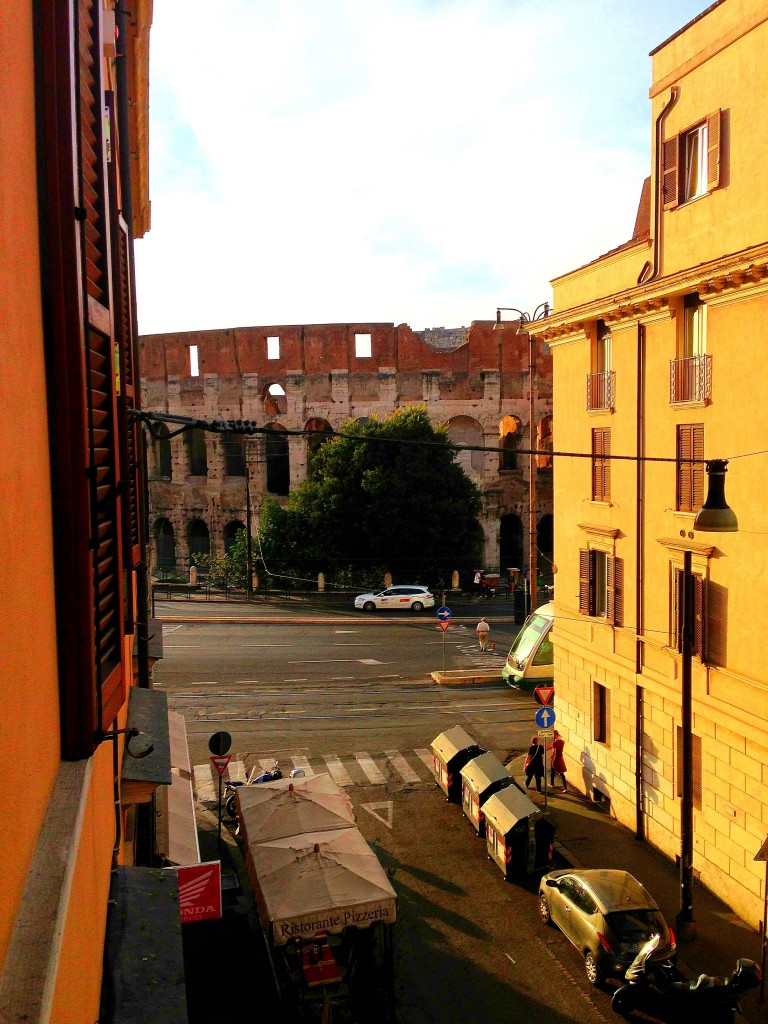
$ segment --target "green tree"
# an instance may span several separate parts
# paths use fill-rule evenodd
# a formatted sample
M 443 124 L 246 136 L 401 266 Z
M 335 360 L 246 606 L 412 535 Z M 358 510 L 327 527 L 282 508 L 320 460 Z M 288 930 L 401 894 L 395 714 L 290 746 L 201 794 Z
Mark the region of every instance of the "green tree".
M 356 579 L 378 566 L 392 571 L 398 579 L 433 584 L 453 568 L 473 569 L 482 551 L 482 529 L 478 521 L 482 495 L 455 460 L 456 448 L 449 441 L 446 428 L 432 424 L 424 405 L 399 409 L 383 420 L 373 417 L 363 423 L 349 420 L 341 430 L 346 436 L 327 441 L 313 456 L 313 474 L 290 496 L 285 509 L 268 500 L 262 508 L 260 539 L 266 564 L 270 571 L 312 576 L 319 571 L 336 574 L 347 571 Z

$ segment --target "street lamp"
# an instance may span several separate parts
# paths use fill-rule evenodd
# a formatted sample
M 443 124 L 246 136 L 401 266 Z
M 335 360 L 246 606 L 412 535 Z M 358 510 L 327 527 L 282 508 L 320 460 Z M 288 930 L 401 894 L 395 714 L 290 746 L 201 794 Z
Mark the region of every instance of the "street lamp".
M 537 468 L 535 451 L 538 446 L 535 425 L 535 405 L 536 339 L 528 333 L 529 345 L 529 495 L 528 528 L 529 541 L 528 548 L 528 570 L 529 581 L 526 614 L 530 614 L 538 597 L 537 523 L 535 506 L 536 498 L 536 472 Z M 525 324 L 545 318 L 549 315 L 550 309 L 548 302 L 543 302 L 530 314 L 514 307 L 499 307 L 496 311 L 496 321 L 493 331 L 505 329 L 501 316 L 503 311 L 517 313 L 518 319 L 517 334 L 527 334 L 521 327 Z

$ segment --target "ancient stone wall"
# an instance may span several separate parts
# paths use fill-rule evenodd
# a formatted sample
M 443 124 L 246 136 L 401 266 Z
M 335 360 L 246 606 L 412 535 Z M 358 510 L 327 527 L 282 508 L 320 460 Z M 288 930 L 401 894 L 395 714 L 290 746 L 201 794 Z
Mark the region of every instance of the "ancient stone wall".
M 518 335 L 512 323 L 497 331 L 492 321 L 476 321 L 468 328 L 414 332 L 405 324 L 330 324 L 238 328 L 142 336 L 142 404 L 146 411 L 179 413 L 205 419 L 234 418 L 290 430 L 341 428 L 346 419 L 387 415 L 400 406 L 425 404 L 434 422 L 447 423 L 452 440 L 493 450 L 460 453 L 459 460 L 484 494 L 485 568 L 527 568 L 528 533 L 529 458 L 514 451 L 529 448 L 530 345 L 527 335 Z M 195 552 L 204 548 L 206 530 L 211 553 L 221 553 L 236 524 L 246 520 L 245 468 L 228 460 L 227 445 L 241 446 L 243 441 L 209 433 L 200 436 L 195 456 L 187 433 L 150 445 L 149 458 L 151 548 L 154 568 L 164 562 L 186 571 Z M 305 479 L 312 437 L 265 435 L 248 437 L 245 448 L 254 522 L 267 492 L 282 500 Z M 552 400 L 552 362 L 546 344 L 535 343 L 535 431 L 541 445 L 551 444 Z M 540 528 L 540 570 L 551 556 L 552 469 L 544 465 L 537 471 L 536 514 Z M 503 419 L 506 438 L 499 433 Z

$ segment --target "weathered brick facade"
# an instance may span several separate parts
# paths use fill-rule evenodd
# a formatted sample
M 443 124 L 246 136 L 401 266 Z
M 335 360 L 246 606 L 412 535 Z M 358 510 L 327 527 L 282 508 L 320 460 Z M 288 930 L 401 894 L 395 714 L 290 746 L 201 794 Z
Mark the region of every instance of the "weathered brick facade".
M 435 422 L 447 423 L 452 440 L 496 449 L 462 453 L 459 459 L 482 491 L 486 567 L 527 567 L 528 535 L 529 457 L 515 455 L 515 449 L 529 449 L 529 340 L 510 324 L 497 332 L 492 322 L 482 321 L 457 330 L 436 329 L 418 334 L 405 325 L 373 323 L 254 327 L 144 336 L 142 340 L 143 409 L 206 418 L 239 418 L 290 430 L 340 428 L 346 419 L 387 415 L 400 406 L 425 404 Z M 149 452 L 150 516 L 153 563 L 186 569 L 195 550 L 223 551 L 238 525 L 245 523 L 247 466 L 254 518 L 266 493 L 284 497 L 305 479 L 312 437 L 256 435 L 246 439 L 244 460 L 240 440 L 209 433 L 195 437 L 186 432 L 169 441 L 155 443 Z M 536 342 L 535 431 L 541 446 L 551 442 L 552 361 L 546 343 Z M 552 471 L 543 457 L 537 472 L 536 505 L 541 566 L 546 570 L 551 551 Z

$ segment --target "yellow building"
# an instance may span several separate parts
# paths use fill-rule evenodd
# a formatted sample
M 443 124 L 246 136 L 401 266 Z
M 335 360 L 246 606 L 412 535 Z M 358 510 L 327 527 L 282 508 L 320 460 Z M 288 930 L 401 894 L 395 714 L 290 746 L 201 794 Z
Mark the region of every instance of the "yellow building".
M 141 992 L 147 1021 L 186 1021 L 176 873 L 160 869 L 173 858 L 155 842 L 154 821 L 162 808 L 158 793 L 173 789 L 169 723 L 163 695 L 151 688 L 141 490 L 141 436 L 131 412 L 138 375 L 132 268 L 133 240 L 149 228 L 147 120 L 150 0 L 116 0 L 3 0 L 0 11 L 2 117 L 0 121 L 0 380 L 0 491 L 2 495 L 3 579 L 0 596 L 0 1020 L 73 1023 L 132 1019 L 124 1003 Z M 146 928 L 142 956 L 131 943 L 138 927 Z M 166 1010 L 155 1013 L 155 995 L 161 989 Z
M 752 927 L 763 920 L 765 865 L 754 860 L 768 834 L 768 660 L 765 655 L 768 602 L 768 500 L 764 484 L 768 462 L 768 191 L 762 186 L 768 147 L 768 62 L 768 7 L 763 0 L 720 0 L 652 52 L 651 168 L 630 242 L 553 281 L 555 314 L 529 328 L 552 347 L 554 365 L 555 451 L 584 457 L 555 457 L 556 664 L 555 677 L 558 725 L 565 738 L 570 780 L 672 858 L 681 854 L 683 704 L 678 598 L 687 551 L 692 582 L 691 753 L 692 861 L 685 869 L 726 900 Z M 728 459 L 726 499 L 738 518 L 738 533 L 694 530 L 694 519 L 706 493 L 708 470 L 702 460 Z

